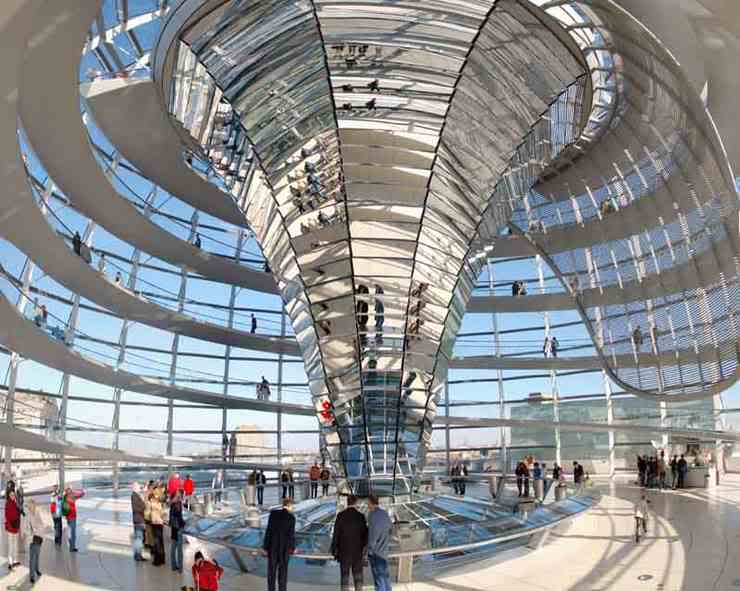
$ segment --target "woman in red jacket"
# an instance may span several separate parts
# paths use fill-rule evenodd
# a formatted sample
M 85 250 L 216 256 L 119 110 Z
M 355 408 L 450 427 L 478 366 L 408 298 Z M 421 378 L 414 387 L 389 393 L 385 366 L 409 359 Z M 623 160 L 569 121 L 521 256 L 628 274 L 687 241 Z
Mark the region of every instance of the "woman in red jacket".
M 5 529 L 7 534 L 8 544 L 8 565 L 10 571 L 15 567 L 20 565 L 18 558 L 18 542 L 21 519 L 21 512 L 16 500 L 16 495 L 14 491 L 9 493 L 9 497 L 6 499 L 5 508 Z
M 194 563 L 192 569 L 192 573 L 196 591 L 218 591 L 219 587 L 219 580 L 223 573 L 223 568 L 219 566 L 215 560 L 211 561 L 205 560 L 202 552 L 198 551 L 194 557 Z

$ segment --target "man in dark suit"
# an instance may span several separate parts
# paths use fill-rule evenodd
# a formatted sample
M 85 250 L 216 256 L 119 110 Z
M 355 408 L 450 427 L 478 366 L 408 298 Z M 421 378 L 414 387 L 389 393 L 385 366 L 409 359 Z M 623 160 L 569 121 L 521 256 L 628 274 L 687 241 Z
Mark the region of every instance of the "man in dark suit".
M 285 498 L 282 502 L 282 509 L 275 509 L 270 513 L 263 543 L 263 547 L 268 559 L 267 585 L 268 591 L 275 591 L 276 573 L 279 591 L 287 591 L 288 562 L 295 549 L 295 518 L 292 514 L 293 508 L 292 498 Z
M 338 515 L 335 523 L 331 548 L 332 555 L 340 563 L 341 581 L 341 591 L 351 591 L 350 570 L 354 581 L 354 591 L 361 591 L 363 584 L 363 563 L 368 540 L 368 531 L 365 516 L 356 509 L 357 497 L 350 495 L 347 499 L 347 508 Z

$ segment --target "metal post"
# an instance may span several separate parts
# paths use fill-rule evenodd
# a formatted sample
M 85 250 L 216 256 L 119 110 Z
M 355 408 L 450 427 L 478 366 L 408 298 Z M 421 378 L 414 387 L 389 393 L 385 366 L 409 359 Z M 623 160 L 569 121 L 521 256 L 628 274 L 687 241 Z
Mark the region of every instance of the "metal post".
M 446 474 L 450 474 L 451 469 L 450 436 L 450 426 L 449 422 L 450 412 L 449 380 L 445 380 L 445 416 L 447 420 L 445 424 L 445 448 L 446 470 Z
M 166 453 L 169 457 L 173 455 L 173 434 L 174 412 L 174 401 L 172 397 L 168 398 L 167 443 Z M 176 376 L 180 333 L 174 333 L 171 351 L 171 361 L 169 379 L 169 383 L 174 386 L 176 382 Z M 184 265 L 181 269 L 181 278 L 180 287 L 178 295 L 178 304 L 177 309 L 179 314 L 183 312 L 186 293 L 188 274 L 187 268 Z M 198 222 L 198 212 L 194 211 L 191 220 L 191 226 L 188 241 L 192 243 L 197 232 Z M 172 465 L 168 463 L 168 474 L 172 474 Z
M 69 394 L 70 377 L 70 373 L 64 373 L 62 379 L 62 399 L 59 412 L 59 417 L 57 423 L 60 427 L 61 438 L 66 440 L 66 425 Z M 64 337 L 67 345 L 71 347 L 74 345 L 78 321 L 80 300 L 80 294 L 75 294 L 73 298 L 73 303 Z M 60 454 L 58 468 L 60 489 L 64 489 L 66 480 L 65 467 L 65 458 L 64 454 Z M 89 247 L 92 241 L 92 237 L 95 227 L 95 223 L 89 220 L 82 237 L 82 242 Z
M 283 380 L 283 370 L 284 356 L 281 350 L 278 356 L 277 397 L 278 402 L 282 404 Z M 279 464 L 282 460 L 282 412 L 279 407 L 277 414 L 277 461 Z M 281 312 L 281 339 L 285 340 L 286 332 L 286 314 L 284 308 Z
M 508 469 L 507 427 L 502 426 L 499 430 L 499 448 L 501 475 L 502 475 L 501 482 L 505 480 Z M 496 371 L 497 379 L 499 410 L 499 418 L 506 418 L 505 394 L 503 382 L 503 370 L 499 368 Z M 497 314 L 494 310 L 491 315 L 491 319 L 494 336 L 494 356 L 502 356 L 502 349 L 500 335 L 498 328 Z M 495 295 L 495 288 L 494 265 L 489 258 L 487 261 L 489 284 L 489 295 Z
M 561 434 L 560 430 L 557 426 L 560 420 L 559 405 L 559 386 L 557 378 L 557 370 L 553 368 L 549 369 L 550 381 L 550 387 L 553 406 L 553 420 L 555 427 L 554 431 L 555 447 L 555 463 L 562 466 L 562 457 Z M 544 280 L 544 268 L 543 261 L 540 255 L 536 255 L 535 259 L 538 275 L 538 282 L 540 293 L 544 295 L 546 292 Z M 551 337 L 551 328 L 549 312 L 545 311 L 543 315 L 545 339 Z
M 223 381 L 223 388 L 222 392 L 225 399 L 228 395 L 230 376 L 230 360 L 232 347 L 229 343 L 225 349 L 225 353 Z M 229 329 L 233 329 L 234 323 L 234 309 L 238 291 L 236 286 L 232 285 L 230 291 L 229 310 L 227 324 Z M 240 230 L 238 234 L 235 255 L 235 260 L 238 264 L 240 259 L 244 241 L 244 230 Z M 222 438 L 227 429 L 227 416 L 228 412 L 224 400 L 224 405 L 222 409 L 222 424 L 221 426 Z
M 10 370 L 5 411 L 5 422 L 12 427 L 14 420 L 15 396 L 18 374 L 19 365 L 22 360 L 18 353 L 12 352 L 10 362 Z M 25 315 L 26 308 L 30 300 L 29 292 L 33 277 L 33 273 L 35 266 L 31 259 L 27 257 L 21 277 L 22 292 L 18 299 L 16 307 L 21 316 Z M 7 445 L 4 450 L 5 456 L 5 461 L 3 485 L 5 487 L 5 479 L 9 479 L 12 471 L 12 462 L 13 448 Z
M 611 384 L 606 371 L 602 370 L 603 387 L 606 400 L 607 416 L 607 425 L 614 425 L 614 415 Z M 615 442 L 615 432 L 611 430 L 608 433 L 608 454 L 609 476 L 613 479 L 615 475 L 616 469 Z

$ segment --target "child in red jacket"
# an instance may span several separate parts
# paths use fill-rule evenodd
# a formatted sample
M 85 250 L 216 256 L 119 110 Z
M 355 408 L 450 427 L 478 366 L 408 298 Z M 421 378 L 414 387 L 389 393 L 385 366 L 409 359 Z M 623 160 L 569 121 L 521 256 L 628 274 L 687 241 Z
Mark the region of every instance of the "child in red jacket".
M 194 563 L 192 569 L 193 578 L 196 591 L 218 591 L 219 587 L 219 580 L 223 573 L 223 568 L 219 566 L 215 560 L 211 561 L 205 560 L 202 552 L 198 551 L 194 557 Z

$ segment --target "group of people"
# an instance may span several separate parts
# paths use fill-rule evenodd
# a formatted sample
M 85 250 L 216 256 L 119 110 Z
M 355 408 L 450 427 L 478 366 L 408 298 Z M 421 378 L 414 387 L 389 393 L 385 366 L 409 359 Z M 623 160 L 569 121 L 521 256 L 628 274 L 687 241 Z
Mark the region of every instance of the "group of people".
M 388 562 L 393 523 L 389 515 L 380 505 L 379 499 L 373 495 L 368 496 L 368 512 L 366 517 L 357 507 L 358 499 L 351 494 L 347 499 L 347 508 L 338 514 L 334 525 L 331 546 L 331 554 L 340 564 L 341 589 L 345 591 L 361 591 L 364 583 L 363 570 L 365 561 L 369 561 L 376 591 L 392 591 Z M 289 498 L 284 498 L 280 509 L 273 510 L 270 514 L 263 542 L 263 549 L 268 557 L 267 584 L 268 591 L 275 591 L 276 582 L 280 591 L 286 591 L 289 558 L 295 551 L 295 518 L 293 514 L 293 501 Z
M 44 330 L 48 330 L 52 337 L 69 345 L 72 343 L 67 341 L 67 335 L 65 327 L 63 326 L 56 325 L 49 327 L 48 322 L 49 317 L 47 308 L 45 304 L 40 304 L 37 297 L 34 302 L 33 315 L 33 321 L 36 326 Z
M 519 280 L 515 280 L 512 284 L 512 296 L 522 296 L 527 295 L 527 290 L 526 285 L 523 281 Z
M 263 470 L 253 470 L 248 477 L 247 482 L 249 486 L 255 487 L 256 490 L 257 504 L 261 506 L 264 502 L 264 489 L 267 482 L 266 476 Z
M 685 487 L 686 474 L 688 473 L 688 463 L 683 454 L 679 457 L 676 453 L 668 462 L 665 457 L 665 453 L 662 449 L 657 456 L 637 455 L 637 463 L 639 482 L 640 486 L 648 488 L 656 488 L 663 489 L 668 488 L 668 471 L 670 468 L 671 480 L 670 487 L 673 489 Z
M 466 492 L 467 478 L 469 473 L 467 465 L 464 463 L 455 462 L 450 469 L 450 480 L 455 494 L 464 496 Z
M 26 501 L 21 483 L 16 484 L 12 478 L 7 481 L 5 493 L 4 524 L 7 537 L 8 569 L 12 571 L 21 564 L 19 560 L 19 549 L 21 537 L 25 535 L 29 538 L 29 577 L 32 584 L 42 575 L 39 566 L 40 553 L 43 540 L 43 535 L 47 528 L 40 508 L 32 498 Z M 76 501 L 84 495 L 84 491 L 75 492 L 70 486 L 60 493 L 59 485 L 54 485 L 50 502 L 50 513 L 54 523 L 55 545 L 62 546 L 63 522 L 66 518 L 69 535 L 69 552 L 77 552 L 76 535 L 77 511 Z
M 151 555 L 152 564 L 157 567 L 165 564 L 164 526 L 166 521 L 170 529 L 170 562 L 173 571 L 183 572 L 183 532 L 186 524 L 182 513 L 194 493 L 195 485 L 189 474 L 184 480 L 175 472 L 166 483 L 162 480 L 156 481 L 150 480 L 144 488 L 137 482 L 133 482 L 131 498 L 133 528 L 134 532 L 133 557 L 136 562 L 144 562 L 143 549 L 147 548 Z M 167 510 L 168 520 L 164 519 Z
M 318 486 L 320 481 L 322 488 L 322 496 L 327 496 L 329 493 L 331 474 L 330 470 L 324 465 L 320 466 L 315 462 L 309 470 L 310 494 L 310 498 L 315 499 L 318 497 Z
M 530 481 L 547 480 L 547 464 L 538 462 L 534 460 L 533 456 L 527 456 L 522 460 L 517 463 L 514 472 L 516 479 L 517 490 L 519 497 L 530 497 Z M 589 477 L 585 472 L 583 467 L 579 462 L 573 461 L 573 481 L 577 492 L 581 492 L 586 485 Z M 558 486 L 565 486 L 565 474 L 562 467 L 558 463 L 554 463 L 551 474 L 553 483 L 557 483 Z M 543 488 L 543 494 L 546 492 Z

